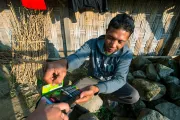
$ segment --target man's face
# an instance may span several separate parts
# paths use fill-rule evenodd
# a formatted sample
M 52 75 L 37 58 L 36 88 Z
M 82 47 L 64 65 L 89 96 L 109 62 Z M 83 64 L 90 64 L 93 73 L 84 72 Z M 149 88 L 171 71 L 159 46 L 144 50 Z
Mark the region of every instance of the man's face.
M 122 29 L 117 29 L 111 28 L 106 30 L 105 43 L 105 51 L 109 54 L 111 54 L 115 52 L 123 47 L 130 36 L 130 32 L 128 32 Z

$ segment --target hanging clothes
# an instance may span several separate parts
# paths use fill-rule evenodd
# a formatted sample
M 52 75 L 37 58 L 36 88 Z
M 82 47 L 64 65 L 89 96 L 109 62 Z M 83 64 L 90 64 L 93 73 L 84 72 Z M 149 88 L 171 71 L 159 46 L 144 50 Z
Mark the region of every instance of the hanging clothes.
M 97 10 L 101 13 L 103 12 L 107 12 L 108 10 L 108 5 L 107 0 L 68 0 L 69 4 L 69 9 L 73 11 L 73 12 L 77 12 L 78 10 L 87 9 L 91 8 Z
M 44 0 L 21 0 L 23 6 L 30 9 L 41 10 L 46 10 L 47 8 Z

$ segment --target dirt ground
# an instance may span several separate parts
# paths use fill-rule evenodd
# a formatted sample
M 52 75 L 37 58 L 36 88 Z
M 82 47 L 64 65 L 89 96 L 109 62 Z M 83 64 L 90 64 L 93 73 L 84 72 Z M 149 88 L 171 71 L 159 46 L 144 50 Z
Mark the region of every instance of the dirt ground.
M 23 120 L 23 117 L 28 116 L 28 114 L 34 110 L 34 108 L 33 106 L 30 110 L 27 106 L 27 104 L 24 99 L 21 93 L 17 91 L 12 92 L 14 93 L 13 97 L 10 96 L 12 96 L 10 92 L 9 83 L 9 82 L 1 73 L 0 83 L 0 120 Z M 78 80 L 86 76 L 87 75 L 86 73 L 87 71 L 83 69 L 78 69 L 80 70 L 77 70 L 72 73 L 67 74 L 67 75 L 64 81 L 65 81 L 65 84 L 71 84 L 77 80 Z M 0 72 L 4 74 L 2 71 Z M 33 103 L 34 105 L 36 104 L 34 103 Z
M 10 86 L 11 83 L 12 85 L 11 80 L 12 75 L 11 77 L 10 71 L 6 65 L 0 65 L 0 120 L 22 120 L 24 116 L 27 116 L 33 109 L 33 108 L 29 110 L 25 102 L 25 101 L 22 96 L 17 90 L 13 90 L 13 93 Z
M 14 97 L 11 97 L 10 92 L 10 90 L 8 80 L 4 79 L 1 78 L 0 83 L 0 120 L 21 120 L 23 117 L 28 115 L 29 114 L 29 110 L 26 105 L 25 101 L 23 99 L 20 95 L 14 95 Z M 16 93 L 15 91 L 14 93 Z
M 0 120 L 22 120 L 25 115 L 26 117 L 29 113 L 28 107 L 27 109 L 25 102 L 19 97 L 16 97 L 12 98 L 9 96 L 7 97 L 6 97 L 2 99 L 0 99 Z

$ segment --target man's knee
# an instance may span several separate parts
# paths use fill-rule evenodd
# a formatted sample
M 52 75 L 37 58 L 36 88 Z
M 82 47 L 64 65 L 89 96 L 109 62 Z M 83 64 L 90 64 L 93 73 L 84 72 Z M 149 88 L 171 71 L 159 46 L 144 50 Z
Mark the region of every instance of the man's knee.
M 132 99 L 131 99 L 129 104 L 133 104 L 137 102 L 138 101 L 140 97 L 139 92 L 135 89 L 134 89 L 131 94 Z
M 75 85 L 80 89 L 81 89 L 90 85 L 93 85 L 98 83 L 98 81 L 97 80 L 93 78 L 86 77 L 78 81 Z

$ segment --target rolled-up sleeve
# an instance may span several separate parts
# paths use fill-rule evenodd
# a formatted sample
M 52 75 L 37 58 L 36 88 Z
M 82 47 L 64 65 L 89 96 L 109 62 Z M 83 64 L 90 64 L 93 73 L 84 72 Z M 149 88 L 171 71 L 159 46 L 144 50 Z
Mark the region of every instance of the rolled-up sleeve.
M 90 39 L 89 41 L 85 42 L 85 43 L 84 45 L 79 48 L 81 49 L 79 49 L 73 54 L 72 54 L 66 58 L 68 62 L 68 71 L 71 72 L 76 69 L 80 67 L 84 62 L 86 59 L 87 58 L 90 56 L 91 50 L 91 45 L 92 43 Z

